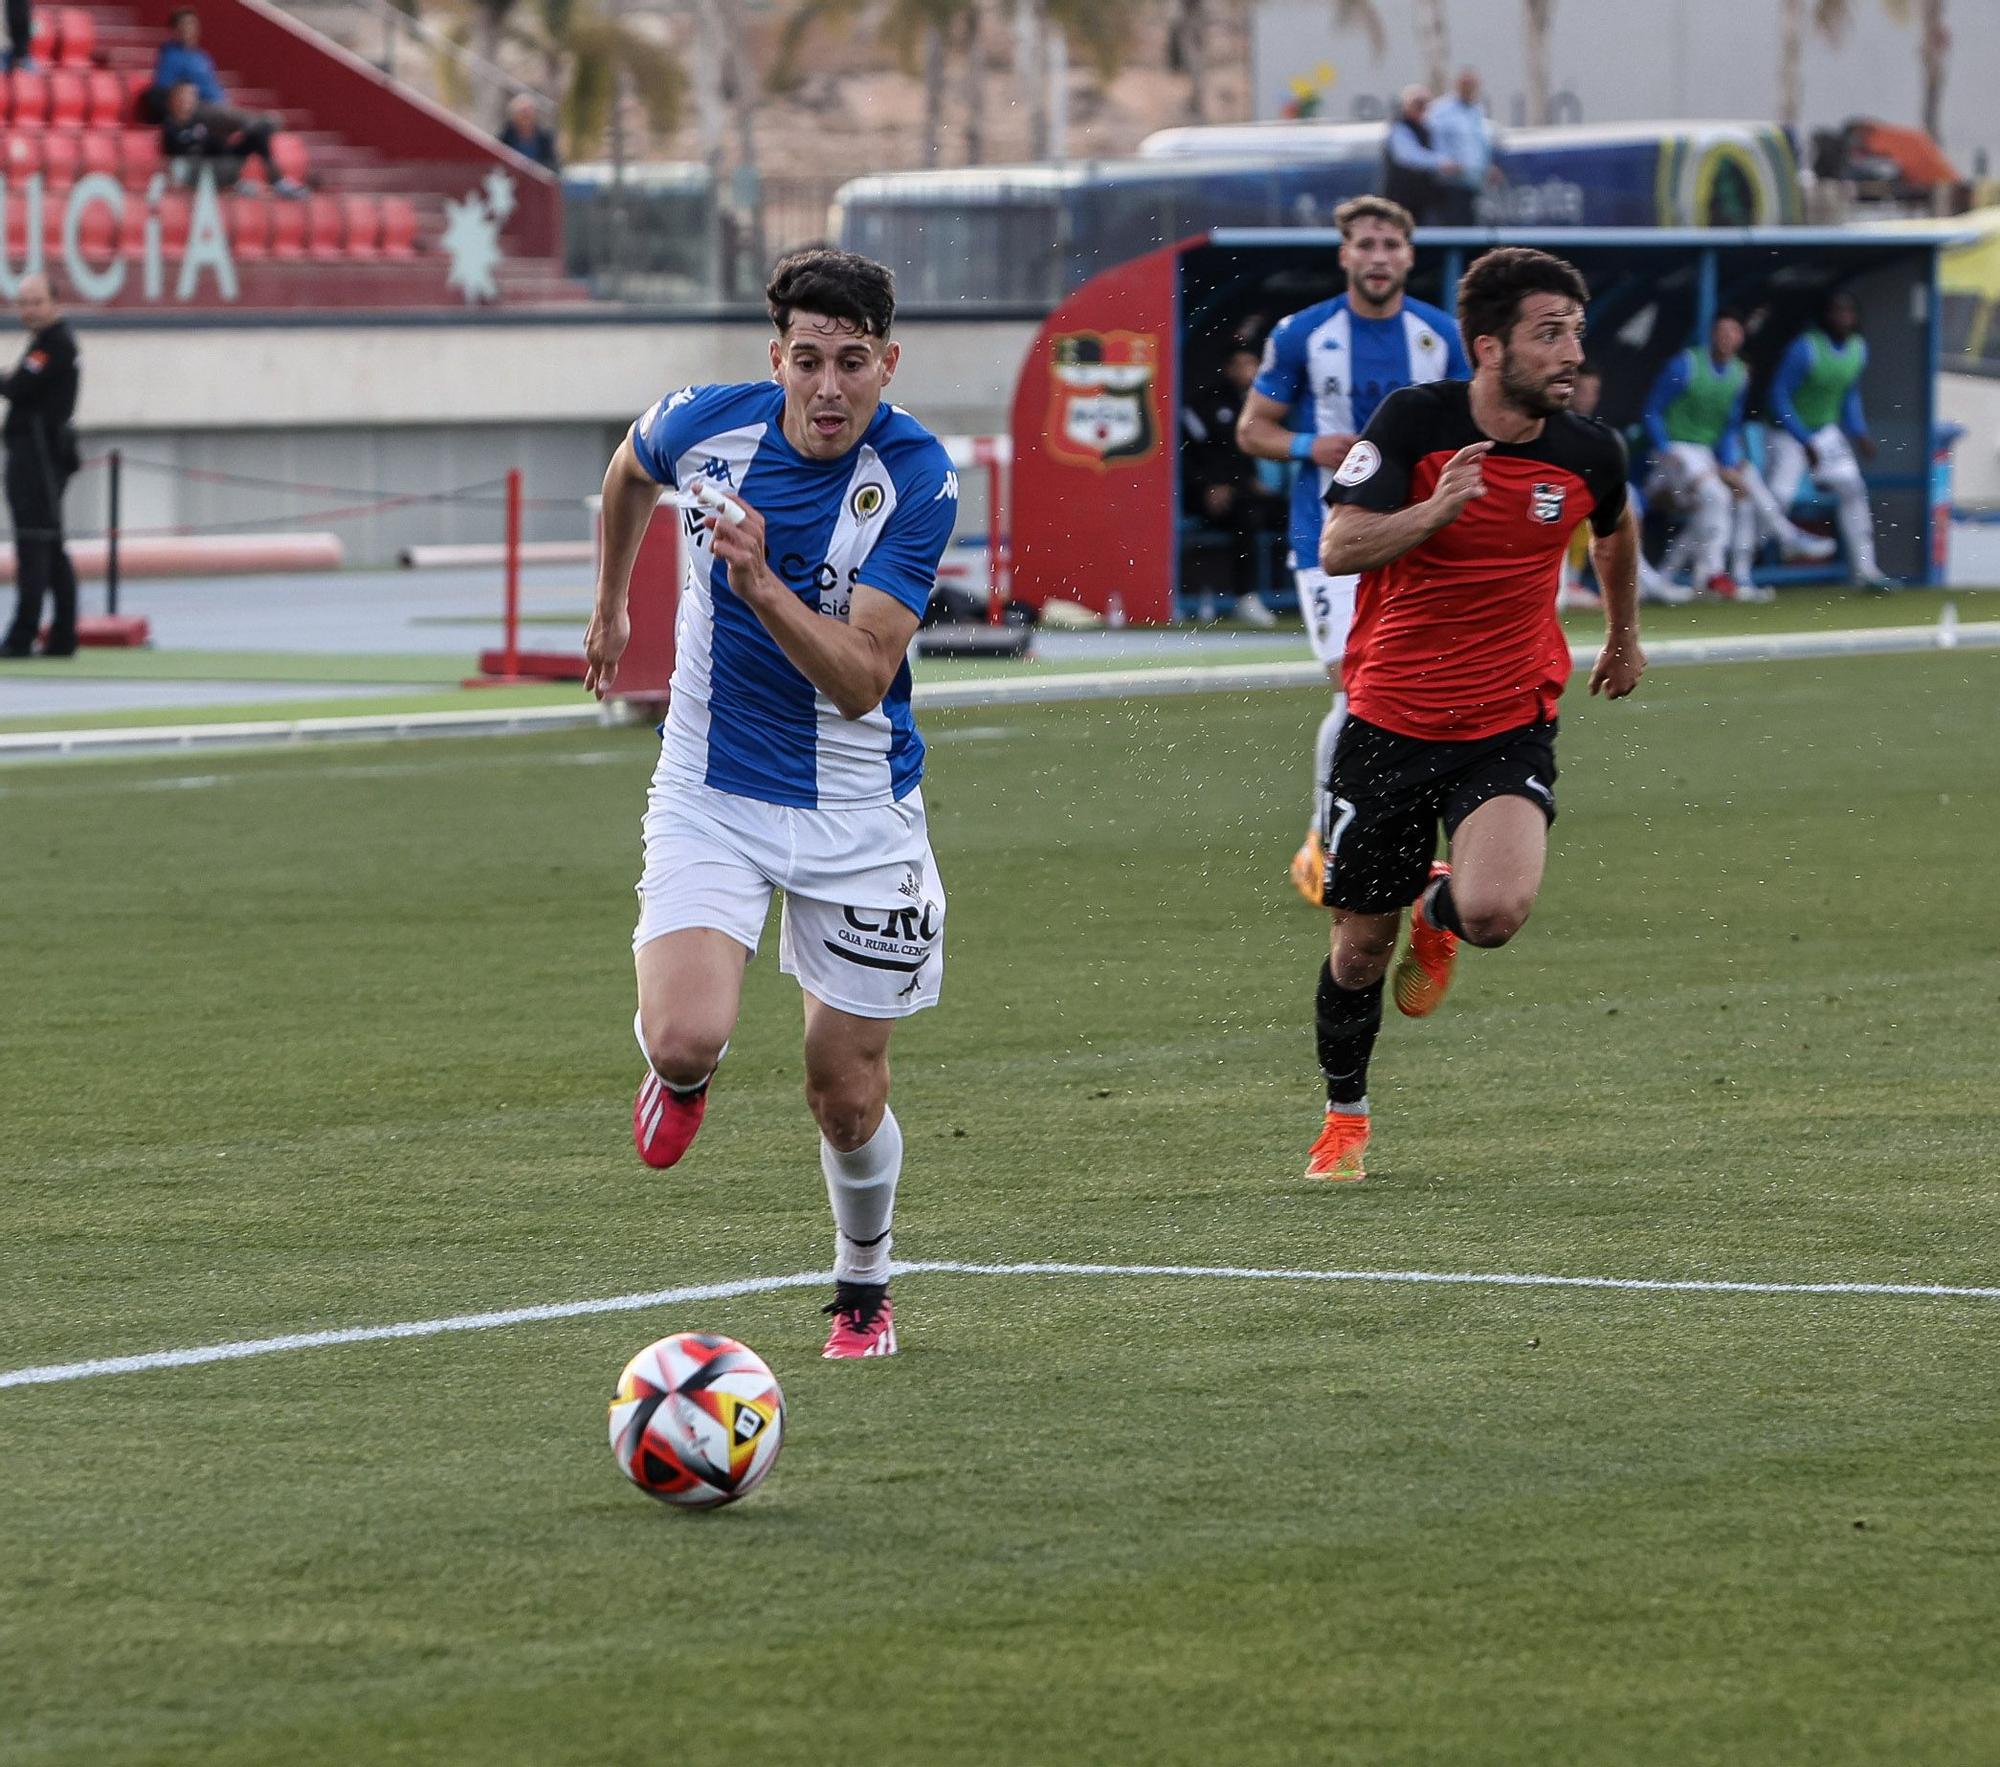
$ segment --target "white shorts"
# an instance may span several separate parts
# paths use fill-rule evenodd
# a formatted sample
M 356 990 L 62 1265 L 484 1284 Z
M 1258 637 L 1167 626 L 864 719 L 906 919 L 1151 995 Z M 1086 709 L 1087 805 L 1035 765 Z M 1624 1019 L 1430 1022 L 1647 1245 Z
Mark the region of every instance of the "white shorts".
M 1330 667 L 1341 662 L 1354 612 L 1358 575 L 1333 577 L 1315 568 L 1295 570 L 1294 575 L 1301 609 L 1315 657 L 1322 664 Z
M 863 809 L 817 810 L 770 804 L 666 775 L 664 758 L 649 791 L 634 951 L 667 933 L 692 928 L 719 929 L 756 955 L 774 888 L 784 891 L 779 966 L 817 1000 L 858 1017 L 904 1018 L 936 1003 L 940 993 L 946 901 L 930 846 L 920 790 L 896 803 Z

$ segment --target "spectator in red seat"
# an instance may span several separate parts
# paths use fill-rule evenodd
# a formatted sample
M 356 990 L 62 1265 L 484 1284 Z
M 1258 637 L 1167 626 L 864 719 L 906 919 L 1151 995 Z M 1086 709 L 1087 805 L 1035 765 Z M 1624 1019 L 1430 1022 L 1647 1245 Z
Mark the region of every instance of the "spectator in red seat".
M 9 71 L 17 68 L 32 69 L 36 66 L 31 53 L 32 19 L 32 0 L 6 0 L 6 19 L 9 47 L 4 58 L 4 68 Z
M 540 123 L 538 100 L 530 92 L 516 93 L 508 107 L 508 121 L 498 135 L 499 142 L 553 172 L 560 169 L 554 132 Z
M 5 494 L 13 526 L 16 557 L 17 606 L 11 625 L 0 642 L 0 658 L 29 656 L 39 627 L 44 598 L 53 593 L 53 615 L 43 654 L 54 657 L 72 656 L 77 648 L 77 583 L 64 541 L 62 509 L 63 491 L 80 466 L 73 416 L 80 380 L 77 343 L 55 300 L 50 280 L 40 273 L 21 277 L 17 293 L 18 312 L 29 335 L 27 348 L 12 372 L 0 381 L 0 395 L 8 404 L 4 422 Z
M 185 81 L 194 85 L 202 104 L 219 107 L 227 102 L 212 57 L 199 46 L 200 22 L 192 8 L 183 7 L 170 14 L 169 25 L 172 36 L 159 47 L 151 87 L 142 95 L 138 108 L 141 120 L 158 123 L 166 118 L 172 88 Z
M 282 176 L 272 156 L 272 138 L 278 127 L 278 119 L 201 103 L 196 85 L 185 80 L 170 89 L 166 119 L 161 126 L 162 151 L 180 176 L 192 176 L 204 162 L 216 162 L 219 183 L 233 184 L 244 160 L 253 156 L 263 160 L 272 189 L 281 196 L 301 198 L 308 194 L 305 186 Z

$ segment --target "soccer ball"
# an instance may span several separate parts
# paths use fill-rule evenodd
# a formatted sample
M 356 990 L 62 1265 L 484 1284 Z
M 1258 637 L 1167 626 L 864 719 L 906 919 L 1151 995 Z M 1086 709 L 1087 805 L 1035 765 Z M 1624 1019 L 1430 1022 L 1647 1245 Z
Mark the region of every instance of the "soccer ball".
M 760 1357 L 735 1340 L 717 1334 L 690 1332 L 664 1338 L 646 1347 L 625 1366 L 609 1408 L 609 1439 L 621 1469 L 641 1490 L 665 1503 L 689 1508 L 728 1504 L 750 1493 L 765 1479 L 777 1459 L 783 1434 L 784 1404 L 778 1381 Z

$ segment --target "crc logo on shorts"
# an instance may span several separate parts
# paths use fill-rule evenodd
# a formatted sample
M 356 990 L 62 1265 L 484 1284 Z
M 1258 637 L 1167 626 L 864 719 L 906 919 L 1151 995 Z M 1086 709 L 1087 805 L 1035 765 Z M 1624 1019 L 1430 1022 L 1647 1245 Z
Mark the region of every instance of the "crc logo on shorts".
M 857 487 L 853 493 L 849 505 L 851 512 L 857 520 L 865 522 L 877 514 L 882 509 L 885 499 L 884 489 L 879 483 L 867 482 Z
M 842 907 L 842 923 L 834 938 L 822 940 L 826 948 L 835 955 L 863 967 L 916 975 L 934 950 L 943 926 L 938 903 L 928 899 L 908 906 L 873 908 Z
M 1362 438 L 1353 443 L 1334 476 L 1334 482 L 1343 486 L 1358 486 L 1374 476 L 1381 464 L 1381 456 L 1375 445 Z
M 1546 524 L 1553 524 L 1561 520 L 1565 499 L 1565 488 L 1561 485 L 1546 483 L 1535 483 L 1531 489 L 1530 513 L 1533 520 Z

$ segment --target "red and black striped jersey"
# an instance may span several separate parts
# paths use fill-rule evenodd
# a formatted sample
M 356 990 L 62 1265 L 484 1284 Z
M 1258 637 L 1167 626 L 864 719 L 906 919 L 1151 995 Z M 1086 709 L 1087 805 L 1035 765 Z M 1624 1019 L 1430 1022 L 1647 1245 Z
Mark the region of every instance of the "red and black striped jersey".
M 1568 648 L 1555 611 L 1561 564 L 1573 531 L 1587 517 L 1600 537 L 1616 529 L 1626 509 L 1626 453 L 1616 433 L 1597 420 L 1563 412 L 1546 419 L 1540 436 L 1526 443 L 1495 442 L 1481 462 L 1486 493 L 1418 546 L 1361 577 L 1341 675 L 1355 715 L 1403 735 L 1436 740 L 1473 740 L 1552 717 L 1570 669 Z M 1398 390 L 1381 405 L 1335 476 L 1326 500 L 1388 514 L 1428 499 L 1451 456 L 1486 437 L 1473 420 L 1466 381 L 1439 381 Z

